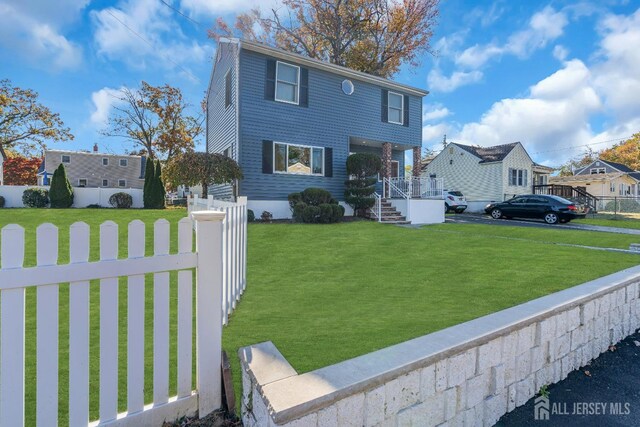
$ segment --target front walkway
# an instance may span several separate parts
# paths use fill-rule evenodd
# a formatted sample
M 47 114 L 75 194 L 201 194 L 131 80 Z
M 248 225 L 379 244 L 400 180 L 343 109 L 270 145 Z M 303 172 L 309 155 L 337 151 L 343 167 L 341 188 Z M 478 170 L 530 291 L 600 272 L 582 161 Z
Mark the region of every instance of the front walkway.
M 635 333 L 617 345 L 614 351 L 606 351 L 590 364 L 573 372 L 564 380 L 548 387 L 550 416 L 548 420 L 536 420 L 534 413 L 535 398 L 529 400 L 526 404 L 503 416 L 496 425 L 505 427 L 546 426 L 621 426 L 640 426 L 640 332 Z

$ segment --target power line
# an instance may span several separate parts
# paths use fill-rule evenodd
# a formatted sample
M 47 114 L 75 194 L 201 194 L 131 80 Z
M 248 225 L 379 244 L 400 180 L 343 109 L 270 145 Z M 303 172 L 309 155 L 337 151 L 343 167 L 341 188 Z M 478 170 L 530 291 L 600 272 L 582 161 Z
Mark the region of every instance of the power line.
M 117 21 L 132 33 L 153 49 L 156 53 L 162 56 L 166 56 L 160 54 L 153 44 L 131 28 L 125 23 L 114 15 L 110 10 L 106 9 L 104 10 L 110 15 Z M 171 58 L 167 57 L 160 59 L 165 59 L 173 64 L 187 74 L 200 83 L 200 79 L 178 63 L 174 61 Z
M 632 137 L 630 136 L 629 136 L 621 138 L 613 139 L 591 143 L 580 145 L 559 148 L 531 153 L 532 155 L 539 154 L 568 150 L 577 148 L 588 147 L 593 145 L 597 145 L 602 144 L 613 142 L 626 140 Z
M 160 0 L 160 2 L 172 10 L 180 15 L 194 24 L 199 27 L 202 27 L 203 25 L 196 21 L 179 10 L 175 8 L 164 0 Z

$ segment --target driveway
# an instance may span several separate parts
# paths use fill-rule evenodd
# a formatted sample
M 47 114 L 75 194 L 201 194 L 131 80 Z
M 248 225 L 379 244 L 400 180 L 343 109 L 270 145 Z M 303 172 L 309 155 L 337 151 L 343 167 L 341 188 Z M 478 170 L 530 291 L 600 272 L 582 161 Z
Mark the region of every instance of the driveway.
M 545 228 L 552 227 L 555 229 L 566 229 L 605 232 L 634 235 L 640 235 L 640 230 L 636 229 L 631 229 L 581 224 L 579 219 L 567 224 L 559 224 L 553 225 L 547 224 L 542 220 L 538 220 L 532 219 L 528 220 L 522 219 L 510 219 L 512 220 L 500 219 L 496 220 L 487 215 L 462 213 L 462 214 L 445 215 L 445 222 L 450 223 L 464 223 L 483 224 L 501 226 L 513 226 L 532 227 Z
M 535 420 L 534 407 L 535 398 L 530 399 L 526 404 L 503 416 L 496 425 L 501 427 L 552 426 L 640 426 L 640 333 L 636 333 L 616 345 L 614 351 L 606 351 L 588 365 L 573 372 L 564 380 L 548 387 L 550 416 L 548 420 Z

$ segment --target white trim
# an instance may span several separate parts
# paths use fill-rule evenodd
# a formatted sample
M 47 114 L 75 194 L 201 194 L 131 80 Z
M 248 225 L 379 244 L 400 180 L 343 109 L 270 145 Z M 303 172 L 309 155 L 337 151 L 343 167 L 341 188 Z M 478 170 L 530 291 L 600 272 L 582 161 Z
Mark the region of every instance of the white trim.
M 102 166 L 108 166 L 109 164 L 109 158 L 105 157 L 103 157 L 101 161 Z M 106 164 L 105 162 L 106 159 Z
M 109 180 L 107 179 L 102 179 L 102 187 L 104 188 L 109 187 Z M 106 180 L 106 185 L 105 183 Z
M 127 181 L 125 180 L 127 179 L 119 179 L 118 182 L 118 187 L 122 188 L 126 188 Z M 124 185 L 120 185 L 121 180 L 122 181 L 124 181 Z
M 274 89 L 274 100 L 280 102 L 296 105 L 299 105 L 300 91 L 300 66 L 280 61 L 276 61 L 276 69 Z M 296 86 L 296 101 L 294 102 L 282 99 L 278 99 L 277 92 L 278 82 L 278 68 L 279 64 L 283 64 L 283 65 L 297 68 L 297 81 Z M 291 85 L 292 83 L 284 81 L 282 83 Z
M 78 187 L 88 187 L 88 179 L 86 178 L 78 178 Z M 84 186 L 81 185 L 80 181 L 81 181 L 84 180 L 85 182 Z
M 387 122 L 393 124 L 404 125 L 404 95 L 396 92 L 388 91 L 387 94 Z M 397 110 L 397 108 L 391 106 L 389 101 L 391 94 L 395 95 L 400 96 L 401 100 L 400 118 L 400 122 L 393 121 L 390 119 L 389 112 L 390 109 Z
M 295 144 L 277 141 L 272 141 L 273 146 L 272 150 L 273 154 L 272 164 L 273 174 L 297 175 L 306 176 L 324 176 L 325 170 L 325 163 L 326 159 L 324 147 L 299 144 Z M 288 172 L 289 165 L 288 164 L 288 156 L 289 152 L 288 150 L 289 146 L 293 146 L 307 148 L 311 148 L 310 163 L 310 168 L 313 172 L 313 149 L 322 149 L 322 173 L 310 173 L 309 174 L 303 173 Z M 276 149 L 275 144 L 285 145 L 287 147 L 286 151 L 285 164 L 287 171 L 276 171 L 276 160 L 275 162 Z

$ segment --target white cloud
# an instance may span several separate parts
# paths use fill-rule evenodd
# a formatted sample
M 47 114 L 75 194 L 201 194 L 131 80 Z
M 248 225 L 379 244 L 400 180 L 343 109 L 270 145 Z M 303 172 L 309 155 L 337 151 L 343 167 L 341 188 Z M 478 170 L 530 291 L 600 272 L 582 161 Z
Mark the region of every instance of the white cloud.
M 449 109 L 440 105 L 431 105 L 431 108 L 428 110 L 423 112 L 422 118 L 423 122 L 428 121 L 434 121 L 442 119 L 449 116 L 451 113 Z
M 468 72 L 458 71 L 453 72 L 451 76 L 448 77 L 442 74 L 438 68 L 434 68 L 429 73 L 427 78 L 428 88 L 433 91 L 444 92 L 451 92 L 462 86 L 477 82 L 482 79 L 483 75 L 482 72 L 476 70 Z
M 445 123 L 440 123 L 435 125 L 427 125 L 423 126 L 422 131 L 422 140 L 425 145 L 431 148 L 436 147 L 442 142 L 443 136 L 451 130 L 451 126 Z
M 565 61 L 569 53 L 568 49 L 561 45 L 555 45 L 553 51 L 553 56 L 560 61 Z
M 50 70 L 59 71 L 65 69 L 72 69 L 78 67 L 82 61 L 82 50 L 80 46 L 66 38 L 61 32 L 64 25 L 76 19 L 79 12 L 86 5 L 87 1 L 64 0 L 62 5 L 57 4 L 53 9 L 49 3 L 39 6 L 32 1 L 5 3 L 0 3 L 0 43 L 21 57 L 37 66 Z
M 181 0 L 180 5 L 181 9 L 191 12 L 196 15 L 209 15 L 209 16 L 221 14 L 245 11 L 268 2 L 257 0 L 198 0 Z
M 536 50 L 543 48 L 550 42 L 561 36 L 569 20 L 563 11 L 557 11 L 548 5 L 541 11 L 532 16 L 526 29 L 517 32 L 511 35 L 504 44 L 492 43 L 484 45 L 475 45 L 465 50 L 456 57 L 455 61 L 457 65 L 473 69 L 480 68 L 492 58 L 507 54 L 514 55 L 520 58 L 527 58 Z
M 94 38 L 99 53 L 109 59 L 122 61 L 132 68 L 144 69 L 151 65 L 168 69 L 176 68 L 175 62 L 188 69 L 189 64 L 203 63 L 207 56 L 207 51 L 206 47 L 193 40 L 189 41 L 174 18 L 174 12 L 161 3 L 155 0 L 131 0 L 122 3 L 117 7 L 111 7 L 100 10 L 94 10 L 91 14 L 95 29 Z
M 91 114 L 90 119 L 93 124 L 99 127 L 102 127 L 107 124 L 109 114 L 113 106 L 123 103 L 120 98 L 122 87 L 119 89 L 105 87 L 92 93 L 91 98 L 94 106 L 94 110 Z

